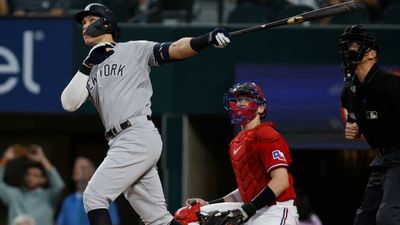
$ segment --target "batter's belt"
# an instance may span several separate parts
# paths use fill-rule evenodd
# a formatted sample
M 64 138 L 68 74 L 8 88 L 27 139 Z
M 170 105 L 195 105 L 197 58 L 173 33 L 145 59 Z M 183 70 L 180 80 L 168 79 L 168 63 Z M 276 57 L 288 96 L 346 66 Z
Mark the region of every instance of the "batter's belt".
M 143 119 L 151 120 L 151 116 L 150 115 L 146 115 L 144 116 L 136 116 L 129 119 L 121 123 L 120 123 L 119 127 L 114 127 L 109 130 L 105 132 L 105 137 L 107 141 L 111 140 L 113 138 L 123 131 L 124 130 L 135 124 L 136 121 Z

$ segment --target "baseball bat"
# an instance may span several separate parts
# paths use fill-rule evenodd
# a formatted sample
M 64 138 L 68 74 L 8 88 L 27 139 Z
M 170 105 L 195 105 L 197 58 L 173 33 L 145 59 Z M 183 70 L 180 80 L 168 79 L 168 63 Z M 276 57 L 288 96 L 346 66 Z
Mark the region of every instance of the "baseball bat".
M 283 19 L 268 23 L 252 27 L 230 32 L 230 36 L 233 37 L 248 33 L 265 29 L 269 29 L 275 27 L 289 25 L 302 23 L 306 21 L 311 21 L 319 19 L 333 16 L 350 12 L 355 11 L 356 7 L 356 3 L 352 0 L 353 1 L 348 1 L 343 3 L 337 4 L 330 6 L 317 9 L 297 15 Z

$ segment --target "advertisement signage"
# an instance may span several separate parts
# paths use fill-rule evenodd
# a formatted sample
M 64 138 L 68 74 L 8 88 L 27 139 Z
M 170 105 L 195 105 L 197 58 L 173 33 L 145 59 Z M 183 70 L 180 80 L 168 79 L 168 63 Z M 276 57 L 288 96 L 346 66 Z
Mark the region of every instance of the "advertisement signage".
M 0 38 L 0 112 L 63 112 L 60 101 L 60 95 L 63 89 L 70 79 L 73 74 L 74 40 L 74 24 L 72 20 L 66 19 L 36 19 L 28 18 L 15 19 L 8 18 L 0 20 L 0 27 L 3 29 Z

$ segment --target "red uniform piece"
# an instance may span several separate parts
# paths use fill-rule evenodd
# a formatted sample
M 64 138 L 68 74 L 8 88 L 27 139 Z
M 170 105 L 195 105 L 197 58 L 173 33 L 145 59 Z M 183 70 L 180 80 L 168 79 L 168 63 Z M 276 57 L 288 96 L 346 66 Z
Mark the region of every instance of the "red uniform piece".
M 193 205 L 189 205 L 181 208 L 176 211 L 174 215 L 174 219 L 180 223 L 182 225 L 187 225 L 190 223 L 199 221 L 198 220 L 198 218 L 197 213 L 200 212 L 200 204 L 199 202 L 195 202 Z
M 211 214 L 201 218 L 201 224 L 205 224 L 204 221 L 210 221 L 206 224 L 223 224 L 224 220 L 235 224 L 260 225 L 298 225 L 298 212 L 294 201 L 296 197 L 293 184 L 293 178 L 287 169 L 292 162 L 288 145 L 283 137 L 271 122 L 261 122 L 266 116 L 266 98 L 262 89 L 254 83 L 248 82 L 240 82 L 231 87 L 224 96 L 224 106 L 228 113 L 232 124 L 240 126 L 241 132 L 231 141 L 229 152 L 232 165 L 236 178 L 238 188 L 221 198 L 208 202 L 200 199 L 202 203 L 201 212 Z M 223 218 L 214 218 L 216 216 Z
M 254 129 L 241 131 L 232 141 L 230 144 L 230 155 L 231 161 L 235 174 L 241 197 L 244 202 L 248 203 L 262 191 L 267 185 L 271 179 L 269 172 L 275 168 L 280 167 L 288 167 L 293 162 L 290 154 L 288 145 L 285 140 L 275 128 L 274 124 L 270 122 L 264 122 L 255 127 Z M 296 198 L 296 197 L 293 185 L 293 177 L 289 172 L 289 187 L 277 197 L 277 201 L 281 202 Z

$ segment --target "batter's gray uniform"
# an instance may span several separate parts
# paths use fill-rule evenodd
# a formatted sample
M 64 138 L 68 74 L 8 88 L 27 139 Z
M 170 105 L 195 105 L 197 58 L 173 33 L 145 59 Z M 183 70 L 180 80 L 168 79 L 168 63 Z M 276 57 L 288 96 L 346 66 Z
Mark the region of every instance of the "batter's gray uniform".
M 152 121 L 147 118 L 151 115 L 151 103 L 150 98 L 153 92 L 149 75 L 151 66 L 157 66 L 154 58 L 153 49 L 155 42 L 143 41 L 132 41 L 123 43 L 117 43 L 114 49 L 114 54 L 98 65 L 93 66 L 87 84 L 87 88 L 89 92 L 89 98 L 98 110 L 106 131 L 114 130 L 118 135 L 108 141 L 109 149 L 106 157 L 96 171 L 84 193 L 85 211 L 102 208 L 108 208 L 110 202 L 116 199 L 122 192 L 135 210 L 141 217 L 145 224 L 168 224 L 172 218 L 171 214 L 167 211 L 165 200 L 160 180 L 157 172 L 156 165 L 160 157 L 162 149 L 161 136 Z M 126 120 L 131 125 L 122 131 L 121 124 L 127 124 Z
M 61 96 L 61 101 L 64 109 L 68 111 L 76 111 L 88 97 L 97 109 L 106 130 L 106 137 L 109 142 L 109 149 L 106 157 L 96 171 L 84 193 L 83 198 L 86 211 L 91 225 L 110 225 L 111 223 L 107 209 L 110 202 L 115 200 L 122 192 L 146 225 L 152 225 L 179 224 L 167 210 L 162 188 L 156 168 L 162 149 L 162 143 L 160 135 L 150 119 L 152 89 L 149 75 L 151 67 L 188 58 L 211 45 L 221 48 L 227 46 L 230 42 L 228 30 L 221 28 L 215 29 L 211 32 L 197 37 L 187 38 L 182 38 L 172 43 L 159 43 L 147 41 L 132 41 L 124 43 L 113 43 L 118 32 L 116 17 L 108 7 L 98 3 L 91 3 L 75 15 L 75 20 L 82 25 L 82 35 L 86 45 L 93 46 L 81 67 L 64 90 Z

